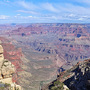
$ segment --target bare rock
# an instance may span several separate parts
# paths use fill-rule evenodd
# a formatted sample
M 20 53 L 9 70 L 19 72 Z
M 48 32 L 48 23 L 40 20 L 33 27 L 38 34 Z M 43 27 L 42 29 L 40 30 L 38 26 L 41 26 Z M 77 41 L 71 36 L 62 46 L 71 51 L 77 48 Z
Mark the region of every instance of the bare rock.
M 1 71 L 1 72 L 4 78 L 5 77 L 6 78 L 7 77 L 11 77 L 14 72 L 15 74 L 15 69 L 14 65 L 12 65 L 10 61 L 5 60 L 3 63 L 3 65 Z
M 2 55 L 3 51 L 3 48 L 0 44 L 0 52 Z

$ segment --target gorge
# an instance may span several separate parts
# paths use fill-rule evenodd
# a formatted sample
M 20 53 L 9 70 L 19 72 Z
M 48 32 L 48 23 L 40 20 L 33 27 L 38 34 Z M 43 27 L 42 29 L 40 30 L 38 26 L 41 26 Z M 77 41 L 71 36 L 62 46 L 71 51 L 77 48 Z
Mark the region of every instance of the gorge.
M 13 80 L 24 88 L 24 90 L 40 90 L 43 81 L 43 85 L 51 82 L 57 78 L 57 74 L 58 75 L 63 71 L 67 70 L 71 68 L 75 65 L 80 61 L 83 61 L 90 58 L 90 28 L 90 24 L 81 24 L 63 23 L 37 23 L 35 24 L 13 24 L 15 25 L 10 24 L 0 25 L 0 40 L 2 41 L 2 45 L 5 51 L 4 52 L 5 59 L 6 59 L 10 60 L 12 64 L 16 67 L 16 73 L 18 73 L 18 77 L 16 74 L 15 77 L 17 78 L 13 78 Z M 15 79 L 18 78 L 17 80 Z

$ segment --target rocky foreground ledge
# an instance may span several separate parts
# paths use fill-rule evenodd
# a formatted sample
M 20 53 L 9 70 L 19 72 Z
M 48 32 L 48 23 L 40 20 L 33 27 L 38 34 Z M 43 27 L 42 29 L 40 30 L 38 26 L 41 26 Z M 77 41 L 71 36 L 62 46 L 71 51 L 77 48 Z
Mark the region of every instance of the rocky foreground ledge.
M 4 59 L 4 52 L 3 47 L 4 46 L 0 45 L 0 90 L 22 90 L 21 86 L 16 84 L 13 80 L 13 76 L 16 71 L 16 67 L 7 59 Z
M 42 87 L 42 90 L 90 90 L 90 59 L 89 59 L 79 62 L 74 66 L 70 69 L 62 72 L 58 75 L 57 79 L 49 84 Z

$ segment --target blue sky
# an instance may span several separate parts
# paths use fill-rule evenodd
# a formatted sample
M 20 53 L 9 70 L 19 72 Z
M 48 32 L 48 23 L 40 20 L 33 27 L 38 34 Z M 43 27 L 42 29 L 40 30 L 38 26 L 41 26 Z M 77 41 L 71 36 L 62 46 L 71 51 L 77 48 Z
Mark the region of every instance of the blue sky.
M 0 23 L 90 23 L 90 0 L 0 0 Z

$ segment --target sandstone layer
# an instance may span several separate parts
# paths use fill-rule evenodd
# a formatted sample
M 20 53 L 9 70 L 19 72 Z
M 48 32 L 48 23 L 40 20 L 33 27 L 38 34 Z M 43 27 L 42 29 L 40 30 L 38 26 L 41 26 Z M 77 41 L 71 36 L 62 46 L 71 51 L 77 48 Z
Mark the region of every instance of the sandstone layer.
M 3 56 L 4 52 L 2 45 L 0 45 L 0 82 L 4 84 L 4 89 L 5 88 L 7 88 L 7 87 L 5 87 L 6 83 L 8 84 L 8 88 L 10 90 L 18 90 L 16 89 L 22 90 L 21 87 L 22 86 L 20 86 L 16 84 L 14 84 L 16 83 L 12 81 L 13 75 L 16 71 L 16 70 L 15 66 L 9 61 L 10 60 L 4 59 L 4 54 Z M 1 88 L 1 87 L 0 86 L 0 88 Z

